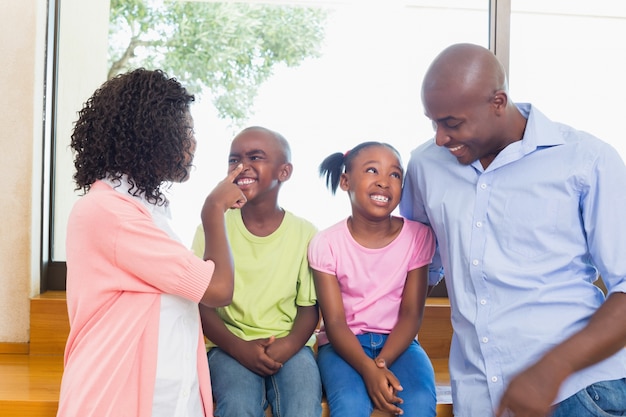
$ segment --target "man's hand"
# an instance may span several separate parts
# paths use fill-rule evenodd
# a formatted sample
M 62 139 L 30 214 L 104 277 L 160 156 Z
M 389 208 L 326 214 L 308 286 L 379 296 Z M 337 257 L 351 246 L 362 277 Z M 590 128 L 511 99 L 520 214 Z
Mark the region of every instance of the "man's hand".
M 517 417 L 548 417 L 552 411 L 552 403 L 556 397 L 563 378 L 559 377 L 560 373 L 555 363 L 553 367 L 544 360 L 532 366 L 514 377 L 504 393 L 497 411 L 496 412 L 496 417 L 505 417 L 509 415 Z M 510 413 L 506 415 L 506 410 Z

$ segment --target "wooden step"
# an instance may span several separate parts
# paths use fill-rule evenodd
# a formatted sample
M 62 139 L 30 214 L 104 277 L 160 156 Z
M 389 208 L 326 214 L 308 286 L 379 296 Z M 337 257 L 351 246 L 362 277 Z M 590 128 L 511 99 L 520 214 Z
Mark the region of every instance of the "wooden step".
M 31 354 L 63 354 L 66 340 L 69 333 L 69 325 L 65 295 L 65 291 L 49 291 L 31 299 L 31 331 L 30 350 Z M 430 297 L 427 301 L 419 337 L 420 343 L 431 358 L 448 358 L 452 332 L 450 320 L 450 308 L 448 298 Z
M 63 353 L 69 327 L 65 297 L 65 291 L 50 291 L 31 299 L 31 331 L 30 354 L 20 353 L 12 353 L 0 354 L 0 415 L 4 417 L 55 417 L 58 404 L 59 391 L 63 368 Z M 438 394 L 437 417 L 452 417 L 452 407 L 449 392 L 448 357 L 451 334 L 449 303 L 447 299 L 432 298 L 428 300 L 423 323 L 419 338 L 420 342 L 431 358 L 434 367 Z M 385 417 L 391 416 L 376 410 L 371 417 Z M 323 402 L 323 417 L 329 417 L 327 404 Z
M 435 297 L 431 297 L 427 299 L 421 327 L 418 336 L 419 342 L 431 359 L 442 358 L 447 362 L 449 355 L 452 336 L 452 331 L 450 306 L 448 298 Z
M 69 321 L 68 317 L 65 291 L 48 291 L 32 298 L 30 304 L 30 353 L 37 355 L 63 355 L 66 341 L 69 333 Z
M 58 399 L 63 367 L 63 357 L 59 355 L 0 354 L 0 407 L 0 415 L 4 417 L 55 417 L 58 405 Z M 447 360 L 434 358 L 433 362 L 436 372 L 437 390 L 447 390 L 449 386 L 448 373 L 441 370 L 447 368 Z M 437 417 L 452 417 L 452 406 L 449 401 L 437 403 Z M 391 415 L 376 410 L 371 417 L 390 417 Z M 322 417 L 329 417 L 328 406 L 324 400 Z M 267 416 L 272 416 L 270 411 Z
M 0 414 L 4 417 L 55 417 L 58 406 L 59 391 L 63 366 L 63 357 L 58 355 L 0 354 Z

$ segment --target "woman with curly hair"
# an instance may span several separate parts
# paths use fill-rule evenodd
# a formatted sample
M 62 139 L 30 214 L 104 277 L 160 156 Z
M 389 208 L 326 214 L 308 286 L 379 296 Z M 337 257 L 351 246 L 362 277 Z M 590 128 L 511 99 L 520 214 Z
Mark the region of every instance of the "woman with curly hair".
M 246 199 L 233 181 L 242 168 L 235 169 L 209 193 L 200 212 L 207 242 L 203 261 L 182 244 L 169 225 L 169 206 L 162 189 L 172 183 L 188 180 L 196 144 L 190 107 L 194 99 L 178 81 L 157 70 L 138 69 L 107 81 L 89 98 L 80 112 L 70 141 L 74 155 L 76 189 L 84 194 L 73 207 L 68 223 L 67 240 L 67 302 L 71 329 L 65 349 L 65 365 L 57 416 L 195 416 L 212 416 L 212 397 L 204 344 L 199 319 L 198 302 L 210 307 L 224 306 L 231 302 L 233 290 L 233 263 L 224 226 L 224 211 L 231 207 L 241 207 Z

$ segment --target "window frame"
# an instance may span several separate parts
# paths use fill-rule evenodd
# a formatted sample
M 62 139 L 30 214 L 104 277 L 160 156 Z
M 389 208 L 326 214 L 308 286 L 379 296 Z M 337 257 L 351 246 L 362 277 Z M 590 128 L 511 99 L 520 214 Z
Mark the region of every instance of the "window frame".
M 48 1 L 48 20 L 46 54 L 45 95 L 43 167 L 42 188 L 42 203 L 41 212 L 42 216 L 41 243 L 41 266 L 40 289 L 41 293 L 51 290 L 65 290 L 67 269 L 65 261 L 53 261 L 54 224 L 53 219 L 54 212 L 55 166 L 55 155 L 54 151 L 56 140 L 55 109 L 57 101 L 58 63 L 58 37 L 60 9 L 61 0 Z M 508 75 L 509 63 L 510 28 L 511 0 L 488 0 L 489 16 L 489 47 L 503 63 Z M 432 295 L 437 296 L 447 296 L 444 285 L 439 287 Z

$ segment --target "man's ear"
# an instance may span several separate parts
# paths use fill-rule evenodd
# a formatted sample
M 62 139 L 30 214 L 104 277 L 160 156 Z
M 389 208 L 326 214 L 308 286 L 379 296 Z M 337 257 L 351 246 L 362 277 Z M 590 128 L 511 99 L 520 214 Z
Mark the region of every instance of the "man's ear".
M 341 174 L 339 182 L 339 187 L 344 191 L 348 191 L 349 187 L 349 179 L 346 173 L 345 172 Z
M 491 102 L 494 107 L 497 111 L 502 111 L 507 107 L 508 99 L 507 93 L 503 90 L 498 90 L 492 97 Z
M 284 182 L 290 179 L 291 176 L 293 171 L 293 165 L 290 163 L 286 163 L 281 165 L 278 178 L 280 182 Z

